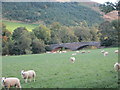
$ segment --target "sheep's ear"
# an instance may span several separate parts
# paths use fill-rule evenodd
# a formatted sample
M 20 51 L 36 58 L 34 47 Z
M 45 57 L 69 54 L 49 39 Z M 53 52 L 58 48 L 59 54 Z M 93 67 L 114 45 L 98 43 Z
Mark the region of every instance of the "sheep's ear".
M 21 72 L 24 72 L 24 70 L 21 70 Z
M 22 73 L 22 75 L 25 75 L 25 73 Z
M 1 81 L 4 83 L 4 80 Z

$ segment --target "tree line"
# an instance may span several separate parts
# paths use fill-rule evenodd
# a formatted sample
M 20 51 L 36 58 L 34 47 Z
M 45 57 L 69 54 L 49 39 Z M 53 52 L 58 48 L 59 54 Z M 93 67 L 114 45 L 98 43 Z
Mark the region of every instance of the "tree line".
M 62 25 L 58 22 L 55 22 L 50 25 L 47 26 L 43 25 L 42 24 L 35 28 L 31 31 L 29 31 L 24 27 L 20 27 L 16 28 L 13 32 L 11 32 L 7 29 L 5 28 L 7 27 L 4 23 L 2 26 L 2 55 L 18 55 L 29 54 L 33 54 L 42 53 L 50 50 L 50 48 L 48 46 L 51 44 L 67 43 L 78 42 L 97 41 L 100 41 L 102 46 L 117 46 L 118 44 L 118 33 L 120 29 L 120 21 L 116 20 L 115 20 L 111 22 L 108 21 L 103 23 L 99 25 L 90 26 L 85 22 L 87 21 L 80 22 L 78 26 L 66 26 Z M 118 25 L 119 23 L 119 27 Z
M 119 1 L 115 3 L 109 2 L 105 2 L 104 4 L 100 4 L 99 6 L 100 10 L 106 14 L 114 10 L 115 10 L 119 11 L 120 9 L 120 1 Z

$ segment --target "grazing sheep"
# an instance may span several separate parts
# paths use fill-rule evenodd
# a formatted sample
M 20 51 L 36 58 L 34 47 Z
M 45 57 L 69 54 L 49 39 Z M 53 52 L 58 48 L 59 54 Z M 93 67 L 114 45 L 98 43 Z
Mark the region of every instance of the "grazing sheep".
M 58 52 L 54 52 L 52 53 L 56 53 Z
M 76 53 L 79 53 L 79 51 L 76 51 Z
M 85 53 L 85 51 L 80 52 L 83 53 Z
M 115 49 L 115 53 L 118 53 L 120 51 L 116 50 Z
M 88 53 L 91 53 L 91 51 L 88 51 Z
M 106 51 L 102 50 L 101 53 L 104 53 Z
M 115 71 L 119 71 L 120 69 L 120 63 L 115 63 L 114 66 Z
M 70 60 L 73 64 L 75 61 L 75 57 L 70 57 Z
M 104 52 L 104 56 L 107 56 L 108 54 L 108 52 Z
M 59 51 L 60 54 L 63 52 Z
M 50 52 L 45 52 L 48 53 L 52 53 Z
M 66 53 L 68 51 L 62 51 L 62 53 Z
M 36 74 L 34 70 L 30 70 L 26 71 L 22 70 L 21 73 L 22 78 L 26 79 L 25 80 L 25 83 L 27 83 L 28 78 L 30 81 L 31 82 L 32 77 L 34 79 L 34 83 L 35 81 Z
M 76 53 L 71 54 L 74 55 L 76 55 Z
M 8 78 L 2 77 L 1 82 L 2 86 L 9 89 L 11 87 L 21 88 L 20 81 L 18 78 L 10 77 Z

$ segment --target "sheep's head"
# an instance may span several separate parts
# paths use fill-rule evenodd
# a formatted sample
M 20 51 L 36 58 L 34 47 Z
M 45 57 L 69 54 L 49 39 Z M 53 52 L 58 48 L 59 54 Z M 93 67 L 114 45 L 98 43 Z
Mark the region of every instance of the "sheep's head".
M 2 77 L 1 80 L 5 80 L 6 78 L 7 77 Z
M 117 62 L 114 64 L 117 65 L 119 63 Z
M 22 70 L 21 73 L 22 76 L 24 74 L 24 70 Z
M 22 70 L 21 73 L 21 77 L 24 78 L 24 70 Z
M 6 78 L 7 77 L 2 77 L 1 80 L 1 85 L 4 86 L 4 81 Z

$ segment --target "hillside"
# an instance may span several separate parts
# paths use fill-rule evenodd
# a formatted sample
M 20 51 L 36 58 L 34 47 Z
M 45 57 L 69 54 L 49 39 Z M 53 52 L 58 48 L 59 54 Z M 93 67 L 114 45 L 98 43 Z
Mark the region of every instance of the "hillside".
M 109 21 L 116 20 L 118 19 L 118 11 L 114 10 L 115 11 L 112 11 L 104 15 L 103 14 L 103 18 Z
M 80 22 L 85 20 L 85 21 L 90 25 L 97 23 L 101 23 L 103 20 L 100 13 L 80 3 L 76 2 L 44 2 L 18 2 L 11 2 L 13 3 L 8 2 L 4 2 L 3 4 L 2 2 L 2 12 L 3 18 L 5 18 L 11 20 L 15 20 L 29 23 L 46 24 L 50 24 L 54 22 L 59 22 L 63 25 L 68 25 L 66 26 L 73 25 L 78 25 Z

